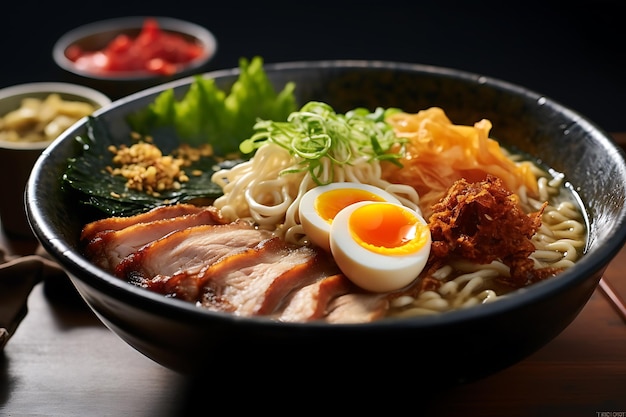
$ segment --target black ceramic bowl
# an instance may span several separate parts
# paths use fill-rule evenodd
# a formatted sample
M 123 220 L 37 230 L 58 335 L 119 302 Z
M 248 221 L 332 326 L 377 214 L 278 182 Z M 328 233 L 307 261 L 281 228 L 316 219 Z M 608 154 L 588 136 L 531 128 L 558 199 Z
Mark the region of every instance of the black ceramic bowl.
M 86 125 L 76 126 L 47 148 L 35 166 L 27 188 L 27 209 L 32 228 L 46 250 L 65 268 L 77 290 L 104 323 L 132 347 L 164 366 L 185 373 L 209 372 L 204 375 L 219 379 L 234 373 L 245 381 L 247 373 L 269 370 L 261 379 L 273 376 L 285 381 L 312 377 L 311 373 L 350 379 L 354 370 L 366 372 L 380 384 L 390 384 L 391 377 L 407 375 L 412 386 L 421 382 L 434 386 L 447 386 L 493 374 L 525 358 L 549 342 L 570 324 L 588 301 L 606 267 L 626 240 L 626 166 L 623 153 L 600 128 L 579 114 L 535 92 L 496 79 L 460 71 L 414 64 L 354 61 L 325 62 L 300 62 L 265 65 L 268 75 L 280 90 L 287 81 L 295 81 L 298 102 L 314 100 L 330 103 L 340 113 L 356 107 L 399 107 L 411 113 L 432 106 L 441 106 L 455 123 L 471 125 L 484 117 L 493 121 L 492 135 L 543 160 L 548 165 L 565 174 L 585 203 L 590 224 L 588 251 L 577 264 L 557 277 L 531 286 L 497 302 L 434 316 L 379 321 L 368 324 L 280 323 L 261 318 L 245 318 L 207 311 L 190 304 L 134 287 L 106 273 L 89 262 L 79 251 L 79 234 L 84 224 L 80 207 L 61 190 L 61 179 L 67 160 L 78 153 L 74 137 L 84 131 Z M 180 97 L 188 88 L 192 79 L 186 78 L 140 92 L 116 102 L 95 115 L 106 122 L 115 136 L 129 134 L 124 116 L 146 106 L 164 89 L 173 88 Z M 238 77 L 238 68 L 207 73 L 224 89 Z
M 53 46 L 52 55 L 54 61 L 65 73 L 68 81 L 87 85 L 105 93 L 114 100 L 143 89 L 194 74 L 203 72 L 208 70 L 207 66 L 216 54 L 218 45 L 214 34 L 205 27 L 191 22 L 169 17 L 155 16 L 127 16 L 89 23 L 68 31 L 57 40 Z M 160 30 L 169 35 L 176 36 L 201 46 L 205 53 L 201 56 L 181 66 L 175 74 L 167 75 L 156 72 L 135 70 L 131 71 L 97 72 L 78 67 L 74 61 L 69 57 L 69 50 L 73 47 L 78 47 L 87 52 L 100 51 L 116 38 L 121 35 L 127 35 L 132 39 L 136 39 L 148 18 L 156 20 Z

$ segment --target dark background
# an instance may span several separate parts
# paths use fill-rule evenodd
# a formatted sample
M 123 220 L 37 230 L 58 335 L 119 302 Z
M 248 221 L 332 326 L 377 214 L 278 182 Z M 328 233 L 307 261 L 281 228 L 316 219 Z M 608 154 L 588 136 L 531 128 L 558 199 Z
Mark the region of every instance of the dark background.
M 47 2 L 42 5 L 18 0 L 13 2 L 12 11 L 5 8 L 0 15 L 0 42 L 3 58 L 0 62 L 0 87 L 26 82 L 62 80 L 65 74 L 53 64 L 51 52 L 54 42 L 67 31 L 89 22 L 120 16 L 166 16 L 184 19 L 203 25 L 213 32 L 218 42 L 218 51 L 208 70 L 236 67 L 240 57 L 262 56 L 266 63 L 300 60 L 337 59 L 372 59 L 419 63 L 460 69 L 509 81 L 529 88 L 553 99 L 584 115 L 608 132 L 626 131 L 626 75 L 621 62 L 626 56 L 626 19 L 619 0 L 605 0 L 574 2 L 535 1 L 463 2 L 438 1 L 422 2 L 365 1 L 357 3 L 336 1 L 298 2 L 284 3 L 223 1 L 219 2 L 173 0 L 156 2 L 132 0 L 122 1 L 65 1 Z

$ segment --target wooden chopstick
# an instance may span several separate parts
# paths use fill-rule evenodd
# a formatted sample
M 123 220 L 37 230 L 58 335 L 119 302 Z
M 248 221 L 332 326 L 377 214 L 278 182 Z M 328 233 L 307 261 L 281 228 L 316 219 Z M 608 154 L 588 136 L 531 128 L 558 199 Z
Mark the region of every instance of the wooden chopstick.
M 614 307 L 625 323 L 626 321 L 626 305 L 613 288 L 609 283 L 609 282 L 602 277 L 599 282 L 599 288 L 607 298 L 612 306 Z

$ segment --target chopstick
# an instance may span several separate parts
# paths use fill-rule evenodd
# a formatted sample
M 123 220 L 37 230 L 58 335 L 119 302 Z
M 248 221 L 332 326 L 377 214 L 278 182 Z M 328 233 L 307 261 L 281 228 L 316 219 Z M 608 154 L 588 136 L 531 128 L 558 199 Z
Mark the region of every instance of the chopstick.
M 609 283 L 609 282 L 602 277 L 599 282 L 599 288 L 607 298 L 612 306 L 616 309 L 617 312 L 621 317 L 624 322 L 626 322 L 626 305 L 613 288 Z

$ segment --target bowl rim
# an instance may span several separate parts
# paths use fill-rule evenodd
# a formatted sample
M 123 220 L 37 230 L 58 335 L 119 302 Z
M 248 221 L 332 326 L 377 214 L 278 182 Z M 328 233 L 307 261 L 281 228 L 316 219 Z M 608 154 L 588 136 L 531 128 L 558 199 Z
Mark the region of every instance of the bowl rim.
M 161 30 L 180 33 L 192 36 L 200 42 L 208 53 L 192 61 L 183 67 L 179 72 L 189 72 L 201 67 L 214 58 L 218 49 L 218 43 L 214 34 L 207 28 L 193 22 L 172 17 L 147 15 L 143 16 L 137 15 L 111 18 L 92 22 L 79 26 L 64 33 L 53 45 L 52 54 L 54 62 L 65 71 L 88 78 L 106 81 L 136 81 L 156 79 L 164 76 L 148 72 L 132 71 L 122 71 L 100 74 L 78 69 L 74 64 L 65 54 L 67 48 L 81 39 L 85 37 L 112 31 L 128 29 L 140 29 L 147 18 L 154 18 L 158 23 Z
M 155 312 L 162 316 L 171 312 L 193 322 L 202 321 L 211 318 L 233 323 L 297 329 L 322 329 L 340 332 L 348 329 L 352 331 L 382 329 L 391 327 L 412 328 L 425 328 L 435 326 L 450 326 L 469 321 L 478 320 L 519 308 L 548 298 L 553 294 L 586 280 L 592 275 L 597 275 L 598 280 L 608 262 L 619 252 L 626 241 L 626 207 L 622 210 L 609 236 L 603 236 L 603 244 L 593 250 L 593 256 L 584 256 L 578 261 L 574 270 L 570 269 L 563 272 L 556 278 L 542 281 L 516 291 L 513 296 L 500 298 L 497 302 L 487 303 L 474 308 L 451 311 L 441 314 L 401 318 L 389 318 L 368 323 L 346 324 L 333 324 L 313 322 L 299 323 L 278 322 L 265 317 L 240 317 L 227 313 L 210 311 L 181 300 L 169 298 L 131 285 L 96 267 L 73 248 L 58 239 L 47 224 L 36 203 L 36 175 L 32 175 L 27 188 L 27 211 L 34 231 L 47 251 L 52 252 L 73 280 L 77 279 L 89 286 L 104 290 L 110 296 L 115 296 L 118 300 L 132 303 L 139 308 Z M 626 160 L 623 152 L 599 126 L 577 112 L 537 92 L 513 83 L 463 70 L 415 63 L 369 60 L 323 60 L 319 61 L 297 61 L 263 64 L 267 72 L 284 70 L 319 69 L 329 67 L 379 68 L 412 71 L 424 74 L 434 74 L 446 77 L 455 77 L 490 85 L 495 88 L 526 96 L 530 100 L 541 100 L 543 106 L 548 105 L 578 122 L 586 133 L 592 136 L 615 158 L 620 158 L 626 167 Z M 94 115 L 122 106 L 128 102 L 154 95 L 163 90 L 191 84 L 194 77 L 189 76 L 143 90 L 116 101 L 107 109 L 100 109 Z M 74 132 L 67 130 L 58 140 L 45 150 L 36 163 L 33 172 L 41 172 L 47 155 L 53 151 Z M 202 76 L 214 78 L 235 75 L 240 71 L 237 67 L 206 72 Z
M 44 82 L 33 82 L 13 85 L 0 89 L 0 100 L 11 99 L 20 99 L 30 97 L 35 95 L 45 97 L 51 94 L 57 93 L 62 96 L 74 96 L 77 100 L 89 102 L 96 105 L 98 110 L 111 104 L 112 100 L 103 93 L 93 88 L 84 85 L 62 82 Z M 56 139 L 38 142 L 17 142 L 0 140 L 0 148 L 20 150 L 33 150 L 45 148 Z M 5 113 L 1 113 L 0 117 L 3 117 Z M 15 109 L 19 108 L 19 105 Z

